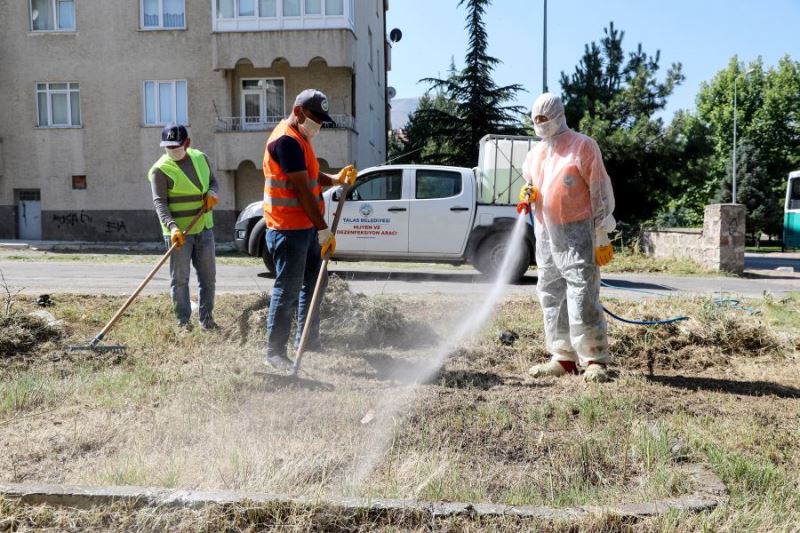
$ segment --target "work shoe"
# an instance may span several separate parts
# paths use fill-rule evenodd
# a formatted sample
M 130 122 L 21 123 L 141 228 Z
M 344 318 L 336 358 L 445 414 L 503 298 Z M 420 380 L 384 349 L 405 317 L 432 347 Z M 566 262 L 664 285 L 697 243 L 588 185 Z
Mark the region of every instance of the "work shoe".
M 212 319 L 208 319 L 210 320 L 202 321 L 200 322 L 200 326 L 202 330 L 208 331 L 219 330 L 221 329 L 219 325 Z
M 570 361 L 563 361 L 551 360 L 546 363 L 535 365 L 529 369 L 529 373 L 533 378 L 556 377 L 560 377 L 565 375 L 568 373 L 577 373 L 577 368 L 574 362 Z
M 611 381 L 611 376 L 608 371 L 605 364 L 596 364 L 589 364 L 583 375 L 585 382 L 591 382 L 602 383 Z
M 285 371 L 291 370 L 294 366 L 294 362 L 286 356 L 278 355 L 274 355 L 266 357 L 265 363 L 274 368 L 278 370 Z

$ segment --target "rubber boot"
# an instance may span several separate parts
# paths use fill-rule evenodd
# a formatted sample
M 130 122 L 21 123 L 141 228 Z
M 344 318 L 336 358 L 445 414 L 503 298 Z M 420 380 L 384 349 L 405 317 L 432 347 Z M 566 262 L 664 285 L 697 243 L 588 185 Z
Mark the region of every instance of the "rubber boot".
M 560 377 L 566 375 L 567 373 L 576 374 L 578 369 L 573 361 L 563 361 L 551 360 L 546 363 L 535 365 L 529 369 L 529 373 L 533 378 L 556 377 Z
M 608 372 L 605 364 L 590 363 L 585 371 L 583 375 L 585 382 L 591 382 L 602 383 L 611 381 L 611 377 Z

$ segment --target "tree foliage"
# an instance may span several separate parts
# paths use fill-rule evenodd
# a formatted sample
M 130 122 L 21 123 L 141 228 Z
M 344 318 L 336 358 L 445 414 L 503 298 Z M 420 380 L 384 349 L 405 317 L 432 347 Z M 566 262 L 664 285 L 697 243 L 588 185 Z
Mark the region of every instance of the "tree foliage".
M 406 153 L 416 149 L 418 155 L 399 159 L 404 162 L 412 161 L 455 165 L 471 167 L 477 165 L 479 140 L 486 134 L 521 134 L 525 132 L 518 118 L 524 111 L 521 107 L 508 104 L 521 89 L 521 85 L 515 84 L 500 87 L 493 81 L 492 74 L 500 60 L 487 54 L 488 36 L 483 19 L 491 0 L 460 0 L 458 4 L 467 8 L 466 29 L 469 39 L 464 68 L 458 72 L 453 65 L 447 78 L 428 78 L 421 80 L 431 85 L 434 95 L 428 94 L 410 119 L 406 134 L 407 141 L 403 147 Z
M 737 203 L 743 204 L 746 209 L 746 231 L 754 236 L 769 229 L 770 223 L 777 217 L 782 218 L 782 211 L 774 203 L 769 201 L 771 194 L 771 177 L 763 164 L 765 158 L 759 152 L 753 143 L 746 140 L 737 143 L 737 152 L 736 156 L 737 164 L 736 174 L 737 184 Z M 725 178 L 721 183 L 715 201 L 729 204 L 732 200 L 732 166 L 729 162 Z
M 697 97 L 697 113 L 692 119 L 703 125 L 707 132 L 707 141 L 711 152 L 706 163 L 708 170 L 702 195 L 692 202 L 694 209 L 715 198 L 720 187 L 730 190 L 732 167 L 734 82 L 737 96 L 737 131 L 739 140 L 747 147 L 748 158 L 754 161 L 745 164 L 746 169 L 757 169 L 763 176 L 750 177 L 740 172 L 737 164 L 737 186 L 743 180 L 757 181 L 764 190 L 764 220 L 759 213 L 747 221 L 760 226 L 754 229 L 773 234 L 780 234 L 786 178 L 789 172 L 800 168 L 800 64 L 786 56 L 774 67 L 766 70 L 760 58 L 746 66 L 736 57 L 710 81 L 702 84 Z M 744 201 L 737 192 L 737 201 Z
M 658 80 L 660 53 L 649 56 L 639 44 L 636 50 L 626 55 L 623 48 L 624 32 L 617 30 L 612 22 L 605 30 L 599 45 L 594 42 L 586 45 L 584 54 L 572 75 L 561 74 L 562 95 L 568 125 L 596 139 L 603 152 L 605 164 L 613 183 L 617 202 L 615 213 L 618 219 L 630 223 L 647 219 L 669 200 L 671 188 L 675 181 L 685 139 L 679 139 L 677 133 L 665 127 L 662 119 L 656 116 L 665 106 L 675 87 L 683 81 L 680 64 L 672 64 L 662 82 Z

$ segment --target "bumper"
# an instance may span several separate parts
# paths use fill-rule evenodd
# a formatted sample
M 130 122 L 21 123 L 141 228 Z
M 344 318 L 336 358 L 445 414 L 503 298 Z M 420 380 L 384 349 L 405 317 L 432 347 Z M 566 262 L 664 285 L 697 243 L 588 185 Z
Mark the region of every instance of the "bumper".
M 244 221 L 237 222 L 234 229 L 234 243 L 237 250 L 243 253 L 248 253 L 248 247 L 250 224 L 248 220 L 242 220 Z

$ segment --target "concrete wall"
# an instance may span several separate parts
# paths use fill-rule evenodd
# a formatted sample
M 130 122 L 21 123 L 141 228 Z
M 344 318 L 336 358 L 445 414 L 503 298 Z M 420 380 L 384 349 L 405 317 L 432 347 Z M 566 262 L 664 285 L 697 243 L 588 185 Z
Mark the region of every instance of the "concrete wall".
M 44 239 L 108 238 L 107 225 L 121 216 L 130 235 L 149 235 L 155 220 L 146 172 L 163 151 L 159 146 L 161 126 L 148 127 L 143 124 L 143 81 L 187 79 L 189 126 L 192 145 L 208 154 L 220 185 L 219 224 L 227 224 L 237 209 L 235 169 L 246 159 L 259 168 L 266 132 L 244 159 L 217 168 L 214 159 L 216 118 L 240 115 L 237 83 L 246 69 L 213 70 L 214 49 L 210 0 L 186 0 L 186 30 L 140 31 L 139 0 L 112 2 L 105 0 L 81 0 L 75 3 L 76 31 L 59 33 L 30 32 L 29 0 L 0 1 L 0 166 L 0 234 L 6 238 L 17 234 L 13 213 L 15 189 L 40 189 Z M 385 89 L 382 54 L 373 53 L 380 63 L 367 67 L 367 30 L 371 27 L 374 47 L 382 46 L 384 11 L 377 12 L 374 0 L 356 0 L 356 22 L 353 30 L 302 30 L 269 33 L 291 34 L 292 42 L 303 43 L 303 64 L 282 63 L 273 51 L 258 50 L 262 58 L 274 57 L 259 67 L 258 73 L 285 74 L 287 107 L 302 88 L 313 85 L 329 93 L 332 113 L 352 114 L 351 77 L 356 74 L 356 110 L 359 132 L 328 136 L 323 149 L 340 154 L 341 161 L 355 161 L 363 168 L 385 160 Z M 37 128 L 36 82 L 76 82 L 80 84 L 81 126 L 72 128 Z M 71 213 L 92 213 L 93 230 L 57 223 Z M 242 57 L 266 37 L 259 32 L 243 32 L 226 40 L 244 39 Z M 87 189 L 72 190 L 72 175 L 86 175 Z M 339 43 L 330 51 L 321 45 L 332 39 Z M 338 65 L 347 54 L 351 59 L 344 65 Z M 333 162 L 333 157 L 319 153 L 320 157 Z M 239 52 L 229 47 L 232 58 Z M 328 140 L 341 144 L 329 147 Z M 376 112 L 370 117 L 369 104 Z
M 703 230 L 679 228 L 643 231 L 641 243 L 643 252 L 657 259 L 679 258 L 692 260 L 704 267 L 712 270 L 742 273 L 744 266 L 745 229 L 745 207 L 738 204 L 712 204 L 705 207 Z

